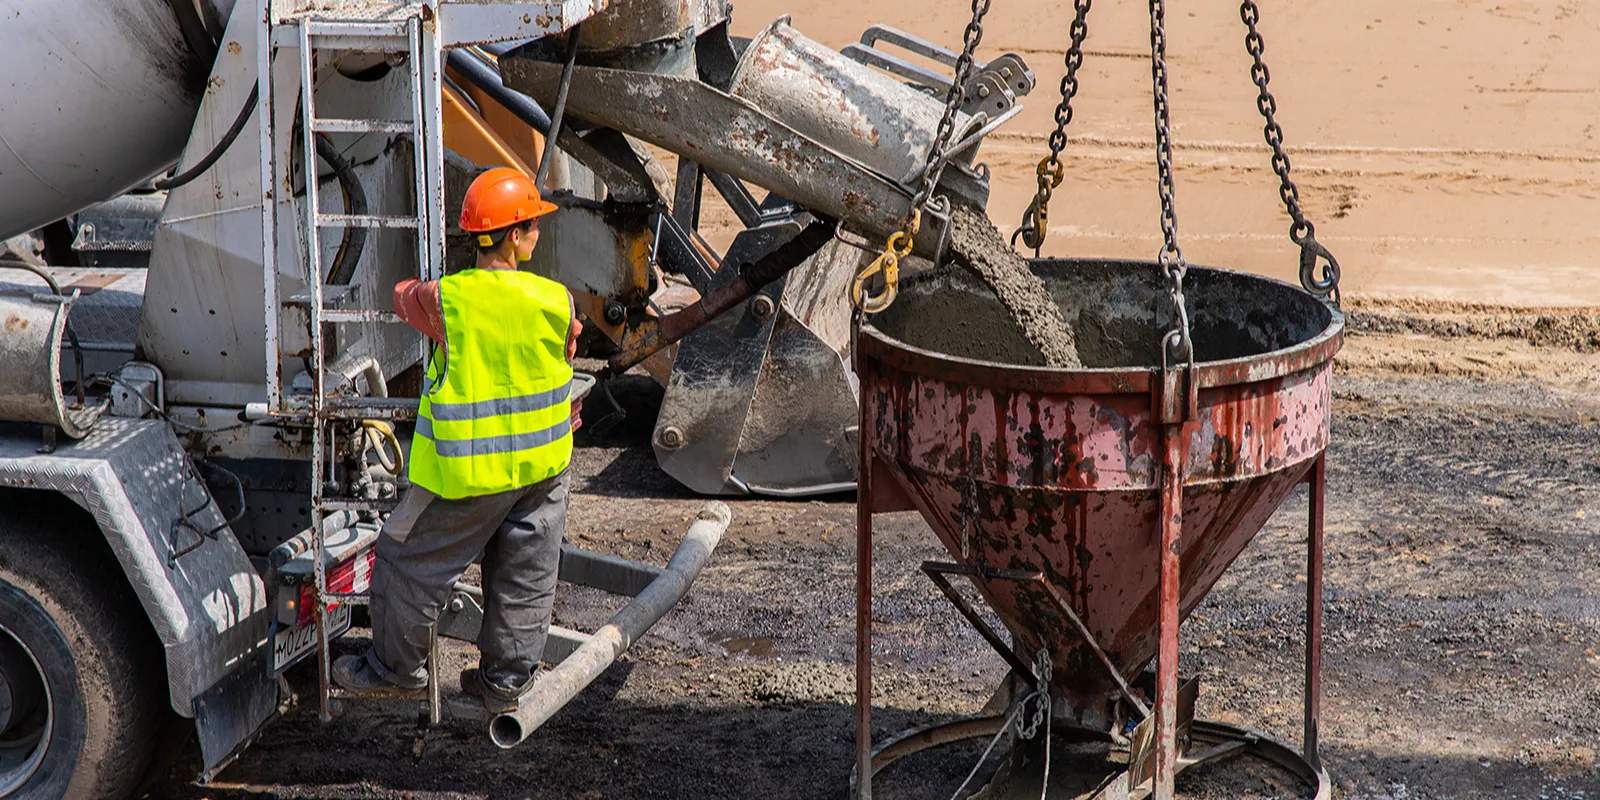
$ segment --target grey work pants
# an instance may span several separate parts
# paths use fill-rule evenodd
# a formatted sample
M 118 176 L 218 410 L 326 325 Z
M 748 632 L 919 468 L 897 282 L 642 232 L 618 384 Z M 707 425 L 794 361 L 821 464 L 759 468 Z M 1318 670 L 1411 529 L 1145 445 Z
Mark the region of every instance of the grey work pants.
M 366 657 L 375 670 L 393 683 L 410 686 L 425 685 L 429 634 L 453 586 L 481 552 L 485 617 L 477 641 L 483 677 L 505 687 L 522 687 L 532 678 L 541 658 L 550 621 L 569 498 L 570 470 L 537 484 L 507 492 L 458 500 L 446 500 L 418 486 L 411 487 L 379 536 L 371 592 L 373 647 Z

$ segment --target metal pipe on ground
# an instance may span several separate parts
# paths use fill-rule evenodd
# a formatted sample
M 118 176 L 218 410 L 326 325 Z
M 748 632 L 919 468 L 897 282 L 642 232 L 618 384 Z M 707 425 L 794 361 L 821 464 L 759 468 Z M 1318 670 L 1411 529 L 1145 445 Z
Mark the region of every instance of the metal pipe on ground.
M 561 709 L 619 658 L 631 645 L 682 599 L 709 559 L 731 520 L 731 512 L 726 504 L 714 500 L 704 506 L 678 546 L 663 573 L 597 631 L 574 653 L 549 672 L 539 677 L 533 689 L 521 699 L 517 710 L 492 717 L 489 728 L 490 737 L 501 749 L 508 749 L 520 743 Z

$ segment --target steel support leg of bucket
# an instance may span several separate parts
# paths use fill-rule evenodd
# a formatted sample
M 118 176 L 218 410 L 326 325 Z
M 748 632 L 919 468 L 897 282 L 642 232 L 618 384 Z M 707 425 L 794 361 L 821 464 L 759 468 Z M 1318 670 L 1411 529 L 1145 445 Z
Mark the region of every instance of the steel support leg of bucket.
M 1319 751 L 1319 720 L 1320 716 L 1322 612 L 1323 608 L 1323 558 L 1326 473 L 1326 452 L 1318 456 L 1308 475 L 1307 603 L 1306 612 L 1306 667 L 1305 678 L 1303 758 L 1314 769 L 1323 772 Z
M 861 412 L 858 432 L 857 562 L 855 663 L 856 669 L 856 773 L 859 777 L 855 800 L 870 800 L 872 782 L 871 661 L 872 523 L 872 505 L 874 478 L 868 430 L 869 398 L 863 391 L 860 404 Z M 868 386 L 864 369 L 860 386 Z
M 1158 595 L 1159 645 L 1157 661 L 1156 745 L 1154 787 L 1154 800 L 1173 800 L 1178 759 L 1177 746 L 1178 668 L 1178 631 L 1180 620 L 1180 566 L 1179 551 L 1183 517 L 1183 485 L 1188 427 L 1180 422 L 1166 424 L 1163 429 L 1163 456 L 1160 529 L 1160 577 Z

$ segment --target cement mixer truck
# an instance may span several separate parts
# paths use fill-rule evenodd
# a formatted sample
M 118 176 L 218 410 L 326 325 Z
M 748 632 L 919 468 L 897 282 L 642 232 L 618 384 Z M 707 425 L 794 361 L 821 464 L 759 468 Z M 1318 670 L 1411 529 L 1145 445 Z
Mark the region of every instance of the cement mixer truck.
M 558 204 L 530 266 L 572 288 L 608 367 L 573 390 L 641 365 L 668 387 L 654 442 L 663 469 L 705 494 L 802 494 L 850 487 L 855 479 L 855 388 L 847 370 L 851 285 L 860 265 L 922 208 L 906 252 L 936 258 L 948 237 L 947 207 L 917 186 L 981 206 L 989 190 L 976 145 L 1017 111 L 1034 78 L 1015 55 L 963 67 L 962 107 L 949 106 L 956 54 L 890 28 L 871 28 L 843 53 L 818 45 L 780 18 L 750 40 L 732 36 L 722 0 L 581 0 L 574 2 L 304 0 L 0 0 L 0 239 L 70 217 L 80 266 L 0 265 L 0 798 L 120 798 L 133 789 L 165 723 L 193 729 L 209 779 L 289 705 L 286 671 L 308 657 L 319 662 L 319 710 L 326 719 L 340 703 L 328 680 L 329 649 L 364 601 L 380 524 L 405 486 L 405 436 L 423 388 L 424 341 L 389 308 L 389 287 L 405 277 L 435 278 L 460 265 L 469 244 L 452 225 L 466 184 L 482 169 L 507 165 L 539 175 Z M 565 548 L 560 577 L 629 596 L 634 637 L 680 598 L 729 518 L 720 505 L 703 513 L 665 569 Z M 577 671 L 564 694 L 539 699 L 546 717 L 617 655 L 582 632 L 554 630 L 544 660 Z M 721 253 L 697 231 L 708 185 L 744 226 Z M 436 634 L 472 640 L 480 622 L 481 596 L 459 585 Z M 496 743 L 512 747 L 543 720 L 523 717 L 491 725 Z M 434 722 L 442 712 L 436 684 L 422 698 Z M 89 208 L 122 195 L 138 203 Z

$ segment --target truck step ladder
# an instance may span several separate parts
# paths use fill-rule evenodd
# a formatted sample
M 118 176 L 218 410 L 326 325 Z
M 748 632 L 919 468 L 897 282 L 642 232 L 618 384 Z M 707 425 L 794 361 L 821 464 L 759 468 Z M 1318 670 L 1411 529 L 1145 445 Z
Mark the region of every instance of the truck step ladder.
M 326 287 L 320 233 L 352 226 L 407 229 L 416 231 L 418 277 L 428 281 L 442 276 L 444 261 L 443 162 L 441 100 L 443 66 L 439 19 L 423 5 L 356 3 L 326 14 L 313 10 L 280 16 L 268 13 L 262 32 L 265 68 L 261 70 L 261 110 L 271 112 L 274 103 L 298 103 L 302 185 L 307 187 L 299 214 L 300 258 L 306 290 L 282 301 L 277 298 L 273 201 L 264 212 L 265 268 L 268 315 L 268 404 L 279 417 L 311 425 L 311 504 L 320 717 L 330 721 L 337 692 L 332 680 L 329 611 L 340 605 L 366 605 L 370 598 L 366 591 L 333 591 L 328 586 L 323 518 L 338 511 L 388 511 L 398 501 L 333 497 L 340 426 L 364 419 L 394 420 L 415 418 L 416 402 L 379 398 L 329 396 L 327 353 L 326 325 L 399 324 L 400 317 L 388 309 L 329 307 L 325 295 L 347 296 L 347 287 Z M 325 213 L 320 207 L 318 137 L 328 134 L 370 134 L 409 135 L 414 158 L 415 210 L 407 215 Z M 412 100 L 410 119 L 363 119 L 337 116 L 338 109 L 319 108 L 315 98 L 317 54 L 356 51 L 405 56 Z M 293 306 L 307 314 L 310 339 L 308 370 L 312 385 L 310 395 L 295 396 L 284 387 L 276 324 L 281 309 Z M 289 134 L 271 113 L 262 113 L 263 177 L 287 175 L 278 163 L 293 146 L 278 139 Z M 271 44 L 298 49 L 298 87 L 272 86 Z M 440 720 L 436 631 L 428 655 L 427 717 L 422 730 Z

